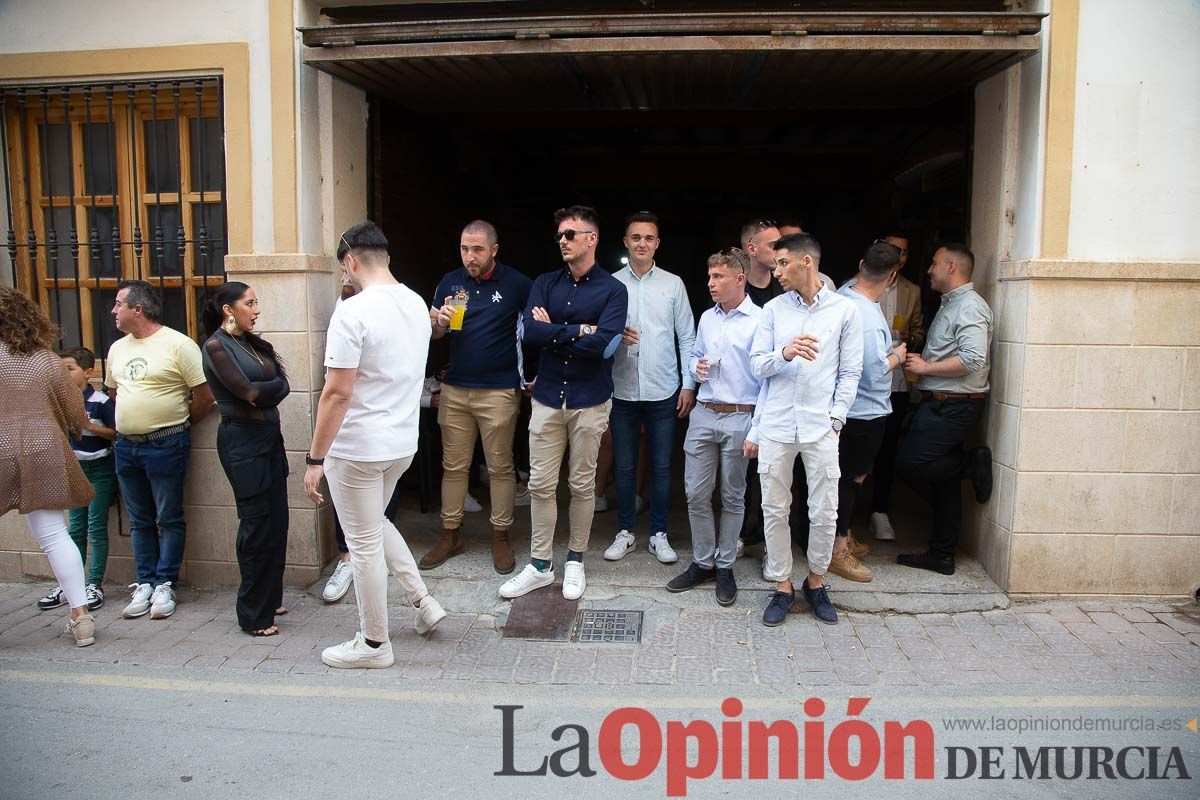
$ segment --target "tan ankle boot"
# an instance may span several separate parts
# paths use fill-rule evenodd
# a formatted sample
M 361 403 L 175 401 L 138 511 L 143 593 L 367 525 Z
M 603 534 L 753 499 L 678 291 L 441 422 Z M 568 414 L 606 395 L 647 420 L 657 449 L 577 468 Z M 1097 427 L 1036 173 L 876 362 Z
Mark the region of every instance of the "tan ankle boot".
M 420 569 L 431 569 L 440 565 L 450 558 L 463 552 L 465 548 L 459 528 L 449 529 L 443 528 L 437 542 L 433 548 L 421 558 L 418 564 Z
M 514 555 L 508 539 L 508 530 L 493 528 L 492 548 L 494 567 L 498 574 L 507 574 L 513 571 L 515 564 Z

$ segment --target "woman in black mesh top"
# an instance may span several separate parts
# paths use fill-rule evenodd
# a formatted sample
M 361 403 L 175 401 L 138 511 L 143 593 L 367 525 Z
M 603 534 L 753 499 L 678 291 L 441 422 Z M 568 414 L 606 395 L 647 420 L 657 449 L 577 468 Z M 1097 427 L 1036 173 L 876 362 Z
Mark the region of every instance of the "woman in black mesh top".
M 204 322 L 209 335 L 203 346 L 203 369 L 221 413 L 217 441 L 219 458 L 234 492 L 239 522 L 236 547 L 241 576 L 236 608 L 239 625 L 254 636 L 276 635 L 275 614 L 284 612 L 281 606 L 289 517 L 286 479 L 289 473 L 277 406 L 291 392 L 283 364 L 271 344 L 253 332 L 260 310 L 254 290 L 242 282 L 228 282 L 215 289 L 204 309 Z

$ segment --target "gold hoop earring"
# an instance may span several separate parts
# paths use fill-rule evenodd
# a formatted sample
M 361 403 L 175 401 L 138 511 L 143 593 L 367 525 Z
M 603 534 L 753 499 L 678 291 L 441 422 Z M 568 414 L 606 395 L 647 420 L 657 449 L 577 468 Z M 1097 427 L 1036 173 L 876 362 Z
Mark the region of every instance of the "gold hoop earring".
M 227 333 L 231 333 L 236 326 L 236 322 L 234 317 L 231 314 L 227 319 L 224 327 Z

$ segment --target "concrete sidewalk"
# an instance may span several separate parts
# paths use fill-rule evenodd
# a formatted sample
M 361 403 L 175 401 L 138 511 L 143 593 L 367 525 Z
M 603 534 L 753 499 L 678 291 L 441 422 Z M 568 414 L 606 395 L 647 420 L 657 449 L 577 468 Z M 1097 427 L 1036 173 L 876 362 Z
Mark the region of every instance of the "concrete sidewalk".
M 646 597 L 617 594 L 607 600 L 589 593 L 588 604 L 644 611 L 645 623 L 640 645 L 584 644 L 502 639 L 504 609 L 491 602 L 486 610 L 465 610 L 460 604 L 429 638 L 416 635 L 412 608 L 391 607 L 391 635 L 397 663 L 389 670 L 371 671 L 378 681 L 434 680 L 540 684 L 630 684 L 816 686 L 1007 684 L 1078 684 L 1160 682 L 1195 685 L 1200 678 L 1200 609 L 1194 603 L 1178 606 L 1157 602 L 1044 602 L 1015 604 L 1007 609 L 949 614 L 844 613 L 839 626 L 820 625 L 799 607 L 782 627 L 768 629 L 760 624 L 761 604 L 740 597 L 737 606 L 723 610 L 700 590 L 680 596 L 689 602 L 677 605 Z M 308 593 L 290 590 L 284 599 L 291 612 L 280 619 L 280 636 L 254 639 L 238 629 L 233 614 L 234 591 L 181 590 L 178 611 L 168 620 L 120 619 L 125 594 L 111 586 L 108 605 L 97 613 L 97 645 L 77 649 L 63 633 L 64 609 L 42 613 L 34 604 L 50 584 L 0 584 L 0 659 L 15 666 L 21 662 L 91 662 L 143 667 L 149 670 L 324 674 L 332 672 L 320 662 L 320 649 L 351 637 L 357 629 L 357 611 L 351 601 L 328 605 Z M 493 573 L 477 583 L 480 596 L 496 590 Z M 334 670 L 335 675 L 354 676 L 361 672 Z

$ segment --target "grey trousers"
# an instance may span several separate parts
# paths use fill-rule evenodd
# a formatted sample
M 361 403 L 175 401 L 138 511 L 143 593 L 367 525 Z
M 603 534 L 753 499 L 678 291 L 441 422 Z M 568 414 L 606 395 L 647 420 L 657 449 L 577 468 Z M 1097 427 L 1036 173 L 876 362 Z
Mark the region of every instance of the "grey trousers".
M 692 535 L 693 559 L 697 565 L 706 568 L 732 568 L 736 555 L 736 545 L 743 523 L 745 508 L 746 478 L 746 460 L 743 455 L 743 442 L 751 427 L 752 414 L 748 412 L 717 413 L 698 403 L 690 414 L 688 431 L 684 442 L 685 462 L 685 489 Z M 719 541 L 713 513 L 712 498 L 720 466 L 722 506 Z

